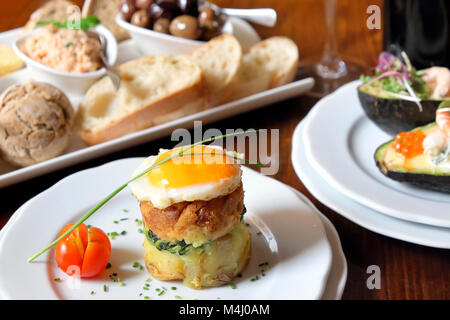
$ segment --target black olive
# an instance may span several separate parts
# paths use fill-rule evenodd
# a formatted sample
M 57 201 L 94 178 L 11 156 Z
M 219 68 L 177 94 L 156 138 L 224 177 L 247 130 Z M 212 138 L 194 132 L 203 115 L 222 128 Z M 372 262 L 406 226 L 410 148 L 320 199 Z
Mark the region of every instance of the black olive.
M 177 4 L 182 13 L 186 15 L 191 15 L 197 17 L 198 15 L 198 1 L 196 0 L 177 0 Z
M 128 21 L 132 18 L 131 17 L 136 10 L 134 0 L 121 0 L 119 10 L 124 20 Z
M 150 15 L 152 20 L 155 21 L 160 18 L 166 18 L 170 20 L 172 20 L 172 19 L 180 14 L 180 10 L 174 2 L 170 2 L 166 0 L 167 1 L 160 1 L 160 3 L 156 2 L 152 3 L 150 7 Z

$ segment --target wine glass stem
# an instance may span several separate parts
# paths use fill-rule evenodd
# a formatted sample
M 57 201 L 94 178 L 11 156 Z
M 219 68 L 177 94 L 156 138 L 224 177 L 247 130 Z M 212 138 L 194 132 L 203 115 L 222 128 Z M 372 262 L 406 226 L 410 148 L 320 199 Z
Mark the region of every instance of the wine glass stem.
M 324 56 L 331 57 L 338 57 L 337 41 L 336 22 L 336 18 L 337 0 L 325 0 L 325 16 L 326 32 L 325 39 Z
M 324 51 L 320 62 L 317 67 L 317 71 L 319 75 L 325 78 L 330 78 L 334 79 L 342 77 L 346 74 L 346 67 L 344 61 L 341 60 L 339 56 L 337 42 L 337 26 L 336 22 L 337 8 L 337 0 L 324 0 L 325 8 L 325 26 L 326 30 Z

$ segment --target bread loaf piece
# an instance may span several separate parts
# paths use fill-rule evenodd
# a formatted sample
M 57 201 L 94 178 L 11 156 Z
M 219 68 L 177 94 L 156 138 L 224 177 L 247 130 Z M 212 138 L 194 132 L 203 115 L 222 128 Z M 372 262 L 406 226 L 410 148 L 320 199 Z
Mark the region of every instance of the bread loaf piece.
M 242 66 L 239 72 L 237 80 L 233 84 L 232 92 L 227 101 L 231 101 L 272 88 L 283 85 L 290 82 L 294 79 L 297 69 L 299 56 L 296 44 L 289 38 L 276 36 L 269 38 L 254 45 L 244 54 Z
M 53 0 L 48 2 L 44 5 L 32 13 L 29 20 L 24 27 L 24 32 L 28 32 L 36 27 L 36 23 L 39 21 L 58 21 L 63 22 L 67 20 L 69 16 L 75 13 L 79 9 L 75 4 L 70 1 L 62 0 Z
M 129 133 L 150 127 L 157 124 L 203 110 L 204 106 L 204 83 L 200 68 L 186 57 L 180 56 L 147 56 L 124 63 L 118 67 L 122 78 L 120 88 L 116 91 L 112 82 L 108 77 L 103 78 L 90 87 L 85 96 L 84 102 L 80 105 L 77 118 L 77 125 L 79 134 L 85 143 L 89 145 L 96 144 L 122 136 Z
M 203 73 L 206 82 L 208 98 L 208 106 L 214 106 L 219 105 L 226 101 L 231 93 L 232 85 L 236 81 L 238 73 L 241 67 L 242 54 L 242 50 L 240 45 L 236 38 L 232 35 L 224 34 L 213 39 L 191 53 L 188 57 L 194 62 L 199 65 Z
M 107 27 L 114 35 L 118 42 L 131 38 L 130 37 L 127 31 L 117 25 L 115 21 L 115 17 L 119 12 L 120 0 L 85 0 L 82 10 L 82 17 L 91 16 L 95 16 L 100 19 L 101 23 Z

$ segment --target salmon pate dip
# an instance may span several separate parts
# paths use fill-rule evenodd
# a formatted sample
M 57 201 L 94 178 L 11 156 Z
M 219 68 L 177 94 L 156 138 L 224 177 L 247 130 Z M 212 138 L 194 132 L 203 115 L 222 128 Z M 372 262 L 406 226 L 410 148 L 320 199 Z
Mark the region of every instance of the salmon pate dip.
M 57 70 L 75 73 L 84 73 L 96 71 L 102 66 L 100 58 L 101 45 L 97 39 L 89 36 L 88 33 L 81 30 L 77 30 L 58 28 L 53 25 L 48 25 L 39 29 L 37 33 L 25 39 L 20 49 L 27 55 L 34 60 Z

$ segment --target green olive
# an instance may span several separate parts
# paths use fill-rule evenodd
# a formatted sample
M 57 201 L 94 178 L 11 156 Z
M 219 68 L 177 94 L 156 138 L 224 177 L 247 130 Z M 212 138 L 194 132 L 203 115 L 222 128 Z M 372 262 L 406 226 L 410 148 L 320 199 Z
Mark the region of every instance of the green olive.
M 170 24 L 169 30 L 172 35 L 185 38 L 194 40 L 200 38 L 202 30 L 201 29 L 196 18 L 192 16 L 188 15 L 181 15 L 172 20 Z
M 137 11 L 131 16 L 131 20 L 130 22 L 134 25 L 141 27 L 146 28 L 150 25 L 150 17 L 146 10 L 145 9 L 141 9 Z
M 156 20 L 153 26 L 153 30 L 157 32 L 164 33 L 169 33 L 170 20 L 166 18 L 160 18 Z

